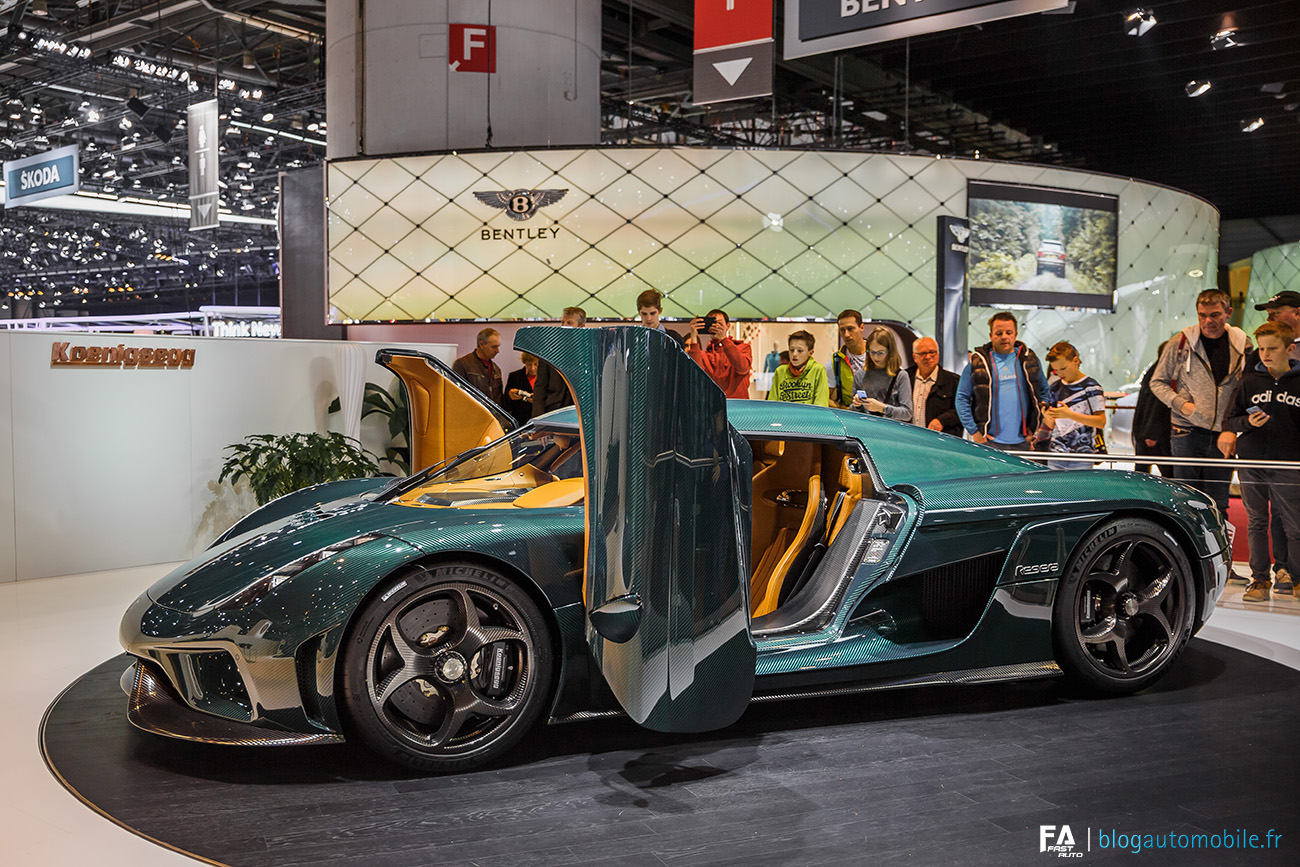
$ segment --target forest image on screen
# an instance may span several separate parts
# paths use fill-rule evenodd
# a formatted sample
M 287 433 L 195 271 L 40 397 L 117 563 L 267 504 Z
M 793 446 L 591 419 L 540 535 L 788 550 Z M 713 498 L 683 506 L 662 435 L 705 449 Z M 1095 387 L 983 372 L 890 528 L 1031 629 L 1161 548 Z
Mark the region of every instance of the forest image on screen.
M 1084 207 L 1074 204 L 1085 196 L 1065 191 L 990 185 L 986 190 L 972 182 L 967 199 L 971 232 L 968 280 L 974 303 L 1022 303 L 1040 306 L 1110 307 L 1116 279 L 1117 211 L 1113 199 L 1098 197 L 1095 206 Z

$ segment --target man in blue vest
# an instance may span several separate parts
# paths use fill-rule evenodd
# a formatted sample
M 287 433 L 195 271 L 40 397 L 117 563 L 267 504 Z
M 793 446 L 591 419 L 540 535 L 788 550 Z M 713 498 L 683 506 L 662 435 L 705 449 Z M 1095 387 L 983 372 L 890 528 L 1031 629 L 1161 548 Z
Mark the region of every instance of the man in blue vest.
M 1048 383 L 1041 364 L 1033 351 L 1018 340 L 1018 323 L 1012 312 L 1000 311 L 989 318 L 990 342 L 970 352 L 970 362 L 961 375 L 957 390 L 956 407 L 963 426 L 973 441 L 1003 450 L 1029 450 L 1029 440 L 1039 425 L 1042 405 L 1049 400 Z

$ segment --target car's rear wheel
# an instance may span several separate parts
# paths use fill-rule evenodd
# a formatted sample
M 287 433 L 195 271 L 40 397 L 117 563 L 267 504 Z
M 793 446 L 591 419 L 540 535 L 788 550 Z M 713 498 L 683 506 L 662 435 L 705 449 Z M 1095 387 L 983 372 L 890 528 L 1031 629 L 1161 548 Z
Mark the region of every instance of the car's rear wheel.
M 499 756 L 516 743 L 541 714 L 550 688 L 552 655 L 549 630 L 544 617 L 529 595 L 507 578 L 472 564 L 443 564 L 400 576 L 378 592 L 359 614 L 349 632 L 343 660 L 343 697 L 352 727 L 366 745 L 385 758 L 423 771 L 452 772 L 469 769 Z
M 1054 638 L 1058 662 L 1074 683 L 1091 693 L 1114 695 L 1132 693 L 1151 685 L 1166 672 L 1190 639 L 1194 617 L 1194 585 L 1189 561 L 1178 542 L 1163 528 L 1150 521 L 1128 518 L 1106 523 L 1082 541 L 1059 586 L 1053 614 Z

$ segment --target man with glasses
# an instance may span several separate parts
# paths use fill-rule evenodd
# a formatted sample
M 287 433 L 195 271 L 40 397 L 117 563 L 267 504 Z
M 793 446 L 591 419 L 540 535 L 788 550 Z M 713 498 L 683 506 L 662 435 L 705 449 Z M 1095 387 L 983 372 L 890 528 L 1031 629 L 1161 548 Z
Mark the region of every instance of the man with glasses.
M 906 369 L 913 386 L 913 424 L 960 437 L 962 433 L 962 425 L 956 410 L 956 396 L 959 378 L 956 374 L 939 366 L 939 346 L 933 338 L 923 337 L 915 341 L 913 348 L 913 358 L 916 364 Z

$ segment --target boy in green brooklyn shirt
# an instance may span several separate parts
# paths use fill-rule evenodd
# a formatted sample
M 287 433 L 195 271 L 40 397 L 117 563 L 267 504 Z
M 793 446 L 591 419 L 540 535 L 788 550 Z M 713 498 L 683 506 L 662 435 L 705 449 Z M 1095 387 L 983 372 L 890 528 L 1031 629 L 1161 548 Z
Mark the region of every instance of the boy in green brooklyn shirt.
M 791 334 L 788 339 L 789 363 L 778 367 L 774 375 L 772 387 L 766 399 L 829 406 L 829 392 L 827 374 L 824 366 L 811 357 L 816 341 L 811 333 L 801 330 Z

